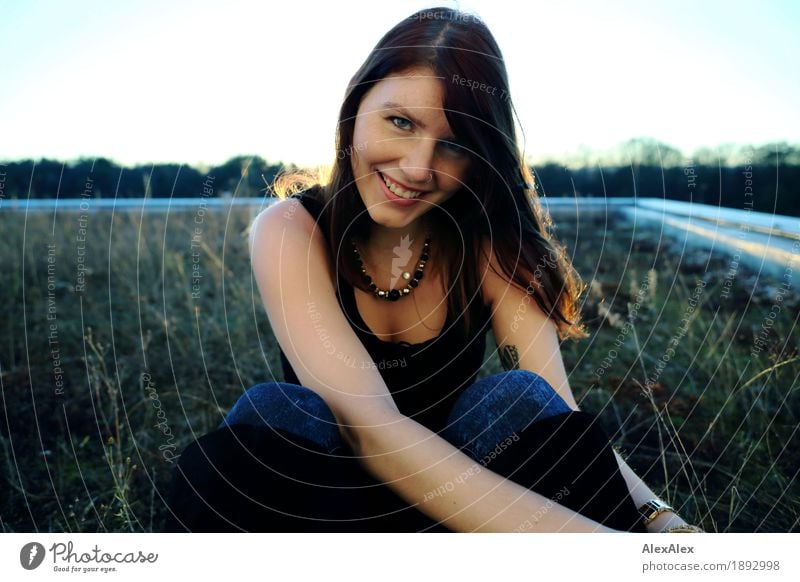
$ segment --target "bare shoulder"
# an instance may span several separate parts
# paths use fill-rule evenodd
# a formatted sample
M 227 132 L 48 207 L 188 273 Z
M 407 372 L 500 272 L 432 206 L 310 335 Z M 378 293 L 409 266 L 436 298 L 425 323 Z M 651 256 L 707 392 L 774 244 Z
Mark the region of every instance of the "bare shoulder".
M 508 279 L 503 272 L 496 255 L 494 245 L 489 237 L 484 236 L 481 240 L 479 259 L 478 272 L 481 279 L 481 284 L 480 286 L 484 304 L 494 308 L 499 297 L 502 297 L 509 283 Z
M 332 276 L 332 267 L 326 241 L 314 218 L 297 198 L 287 198 L 273 203 L 256 216 L 250 227 L 250 253 L 253 260 L 261 260 L 276 257 L 298 264 L 312 265 L 325 265 L 327 273 Z
M 513 288 L 512 295 L 523 294 L 530 291 L 530 287 L 538 288 L 539 286 L 534 275 L 524 277 L 529 281 L 528 288 L 524 289 L 517 281 L 512 281 L 503 270 L 497 257 L 496 249 L 489 237 L 483 237 L 481 241 L 480 260 L 478 273 L 482 277 L 481 284 L 481 292 L 485 303 L 491 306 L 496 306 L 498 301 L 508 295 L 510 288 Z M 529 273 L 528 268 L 519 262 L 516 268 L 524 273 Z
M 305 208 L 298 198 L 286 198 L 272 203 L 255 217 L 251 226 L 251 235 L 258 228 L 266 227 L 279 228 L 301 228 L 310 235 L 316 224 L 312 216 Z

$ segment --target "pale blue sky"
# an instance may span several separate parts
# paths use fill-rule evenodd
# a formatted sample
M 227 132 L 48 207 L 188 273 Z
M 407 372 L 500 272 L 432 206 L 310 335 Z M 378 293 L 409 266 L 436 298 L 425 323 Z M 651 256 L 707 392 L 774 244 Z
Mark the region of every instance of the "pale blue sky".
M 101 156 L 126 164 L 153 162 L 218 163 L 238 154 L 256 154 L 268 159 L 309 165 L 331 163 L 337 111 L 348 80 L 383 33 L 418 8 L 457 4 L 443 0 L 247 2 L 241 1 L 0 1 L 0 160 L 47 157 L 61 159 Z M 698 147 L 778 141 L 800 142 L 800 75 L 798 69 L 800 14 L 799 2 L 663 1 L 571 1 L 469 0 L 457 5 L 484 18 L 506 56 L 512 93 L 526 136 L 526 153 L 532 160 L 574 152 L 583 147 L 605 150 L 632 137 L 650 136 L 690 153 Z

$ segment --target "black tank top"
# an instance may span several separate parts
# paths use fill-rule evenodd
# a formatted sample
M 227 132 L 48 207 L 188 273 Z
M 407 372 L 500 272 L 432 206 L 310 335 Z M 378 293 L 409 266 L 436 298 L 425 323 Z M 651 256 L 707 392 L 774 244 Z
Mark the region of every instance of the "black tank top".
M 455 401 L 462 391 L 474 382 L 483 362 L 486 332 L 490 326 L 490 306 L 483 305 L 481 320 L 471 325 L 473 331 L 465 336 L 460 321 L 454 321 L 449 311 L 441 334 L 422 343 L 380 341 L 368 327 L 358 311 L 353 287 L 337 273 L 336 296 L 345 316 L 356 334 L 372 358 L 372 362 L 383 378 L 400 412 L 437 433 L 445 427 L 448 415 Z M 319 218 L 323 205 L 318 188 L 294 194 L 317 222 L 324 234 L 327 227 Z M 301 384 L 284 353 L 281 349 L 280 356 L 285 383 Z M 354 371 L 363 364 L 354 362 Z

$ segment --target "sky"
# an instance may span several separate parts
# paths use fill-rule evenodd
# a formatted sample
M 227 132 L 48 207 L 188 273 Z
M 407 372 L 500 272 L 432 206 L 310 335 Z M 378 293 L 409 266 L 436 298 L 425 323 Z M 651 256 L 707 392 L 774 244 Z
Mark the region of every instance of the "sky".
M 800 54 L 800 1 L 745 2 L 708 0 L 606 1 L 477 0 L 309 1 L 72 1 L 0 0 L 0 161 L 44 157 L 61 160 L 104 157 L 125 165 L 171 162 L 200 166 L 221 163 L 236 155 L 259 155 L 267 160 L 309 166 L 333 162 L 336 115 L 349 80 L 385 31 L 418 9 L 440 5 L 457 7 L 482 17 L 495 36 L 506 60 L 513 99 L 525 137 L 524 150 L 529 160 L 564 157 L 583 150 L 608 150 L 633 137 L 651 137 L 689 154 L 701 147 L 714 148 L 724 144 L 800 143 L 800 77 L 797 59 Z

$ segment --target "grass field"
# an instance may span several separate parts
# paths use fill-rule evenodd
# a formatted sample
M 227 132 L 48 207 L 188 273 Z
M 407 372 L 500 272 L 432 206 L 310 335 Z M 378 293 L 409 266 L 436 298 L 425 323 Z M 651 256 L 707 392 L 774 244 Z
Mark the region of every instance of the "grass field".
M 246 230 L 251 211 L 235 208 L 231 214 L 199 208 L 167 213 L 0 213 L 0 259 L 3 273 L 0 360 L 0 385 L 5 415 L 0 424 L 0 473 L 6 493 L 0 502 L 0 531 L 159 531 L 165 515 L 163 501 L 175 459 L 190 441 L 212 429 L 246 387 L 281 376 L 275 342 L 254 288 L 246 252 Z M 797 531 L 800 515 L 798 420 L 800 416 L 797 279 L 787 287 L 778 277 L 766 278 L 724 256 L 684 248 L 684 241 L 659 240 L 658 231 L 636 231 L 619 216 L 583 215 L 581 221 L 559 221 L 557 232 L 587 284 L 584 308 L 591 338 L 561 346 L 572 386 L 583 408 L 599 415 L 628 461 L 654 490 L 677 506 L 686 519 L 712 532 Z M 501 370 L 490 336 L 483 376 Z

